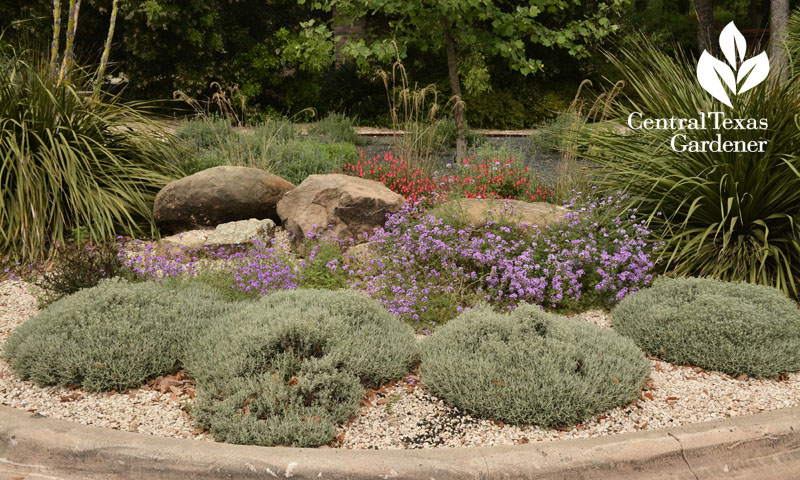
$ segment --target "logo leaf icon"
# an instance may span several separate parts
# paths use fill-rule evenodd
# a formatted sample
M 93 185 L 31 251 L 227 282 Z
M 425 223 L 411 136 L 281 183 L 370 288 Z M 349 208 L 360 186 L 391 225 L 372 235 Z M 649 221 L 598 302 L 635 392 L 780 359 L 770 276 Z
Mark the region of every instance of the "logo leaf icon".
M 731 21 L 721 32 L 719 40 L 721 49 L 728 63 L 727 64 L 717 59 L 704 50 L 698 62 L 697 69 L 697 77 L 700 84 L 708 93 L 729 107 L 732 107 L 728 91 L 734 95 L 748 91 L 765 80 L 769 71 L 769 60 L 765 52 L 747 60 L 743 60 L 746 53 L 746 39 Z M 743 62 L 739 65 L 737 58 Z M 735 73 L 738 68 L 738 74 Z
M 742 64 L 737 77 L 737 84 L 742 84 L 737 93 L 742 93 L 756 86 L 766 79 L 769 71 L 769 60 L 765 52 L 763 52 L 757 56 L 749 59 Z
M 720 48 L 729 64 L 736 71 L 738 63 L 737 60 L 736 53 L 738 50 L 738 59 L 744 59 L 746 52 L 746 41 L 744 37 L 736 27 L 734 23 L 730 22 L 721 32 L 719 38 Z
M 705 50 L 701 56 L 697 66 L 697 75 L 700 85 L 715 98 L 719 100 L 727 106 L 732 107 L 729 97 L 722 82 L 724 82 L 732 93 L 736 94 L 736 80 L 733 70 L 723 62 L 713 57 Z

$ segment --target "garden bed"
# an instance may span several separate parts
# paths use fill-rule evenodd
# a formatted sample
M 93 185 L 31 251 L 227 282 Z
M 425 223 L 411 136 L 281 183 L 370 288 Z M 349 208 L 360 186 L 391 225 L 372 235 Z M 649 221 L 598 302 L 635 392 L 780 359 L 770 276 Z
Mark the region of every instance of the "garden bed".
M 426 391 L 419 377 L 411 371 L 400 381 L 378 390 L 369 390 L 358 412 L 347 425 L 339 427 L 337 439 L 332 446 L 349 449 L 380 449 L 507 445 L 604 436 L 640 430 L 651 430 L 708 421 L 714 419 L 745 415 L 800 405 L 800 373 L 788 374 L 781 380 L 735 377 L 690 366 L 679 366 L 650 358 L 653 372 L 636 402 L 610 410 L 574 427 L 547 428 L 509 425 L 464 414 Z M 194 396 L 190 381 L 171 379 L 152 387 L 146 386 L 125 392 L 91 393 L 78 388 L 40 387 L 16 377 L 5 361 L 0 361 L 0 404 L 54 418 L 119 430 L 169 437 L 186 438 L 208 441 L 212 438 L 196 426 L 185 409 Z M 25 282 L 8 280 L 0 283 L 0 341 L 4 342 L 12 330 L 37 312 L 36 300 Z M 582 318 L 608 328 L 609 314 L 596 310 L 584 313 Z

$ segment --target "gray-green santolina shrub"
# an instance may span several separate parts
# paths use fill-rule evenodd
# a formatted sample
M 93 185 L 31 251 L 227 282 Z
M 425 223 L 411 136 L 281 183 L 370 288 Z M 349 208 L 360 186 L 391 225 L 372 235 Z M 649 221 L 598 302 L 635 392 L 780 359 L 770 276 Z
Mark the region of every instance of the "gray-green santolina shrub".
M 235 313 L 222 318 L 193 349 L 185 367 L 197 384 L 196 404 L 192 411 L 198 424 L 209 429 L 218 441 L 240 444 L 314 446 L 330 443 L 337 425 L 356 413 L 365 387 L 373 387 L 407 373 L 416 361 L 416 347 L 412 329 L 391 314 L 375 301 L 353 291 L 300 290 L 275 291 Z
M 780 291 L 771 287 L 742 283 L 730 283 L 712 279 L 686 278 L 671 279 L 663 278 L 655 282 L 652 287 L 630 295 L 617 305 L 613 311 L 613 324 L 616 331 L 631 338 L 644 350 L 664 360 L 678 364 L 690 364 L 735 375 L 745 374 L 760 377 L 773 377 L 781 373 L 800 370 L 800 309 Z
M 567 318 L 541 311 L 539 307 L 526 304 L 507 314 L 498 313 L 485 306 L 466 311 L 440 328 L 421 345 L 422 379 L 427 388 L 450 404 L 479 417 L 498 419 L 508 423 L 547 426 L 571 425 L 580 422 L 593 415 L 634 400 L 650 373 L 650 365 L 643 353 L 632 341 L 580 319 Z
M 208 327 L 209 323 L 233 308 L 230 304 L 221 300 L 212 289 L 195 286 L 174 290 L 153 282 L 129 283 L 118 278 L 101 281 L 96 287 L 82 290 L 56 302 L 15 330 L 4 345 L 3 354 L 17 375 L 40 385 L 77 385 L 90 391 L 124 390 L 142 385 L 149 378 L 174 372 L 180 367 L 188 344 Z

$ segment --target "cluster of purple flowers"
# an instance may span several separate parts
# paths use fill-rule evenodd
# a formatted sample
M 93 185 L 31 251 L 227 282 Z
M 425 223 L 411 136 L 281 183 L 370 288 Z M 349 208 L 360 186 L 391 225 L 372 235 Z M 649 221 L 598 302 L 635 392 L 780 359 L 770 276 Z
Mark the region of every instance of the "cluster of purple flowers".
M 649 240 L 650 232 L 634 212 L 623 207 L 624 197 L 619 195 L 596 199 L 578 195 L 567 205 L 569 212 L 561 222 L 544 228 L 506 223 L 489 222 L 482 226 L 467 226 L 425 213 L 419 204 L 410 204 L 388 218 L 386 224 L 369 238 L 374 259 L 364 263 L 344 254 L 322 260 L 323 270 L 343 277 L 347 287 L 362 291 L 379 301 L 393 313 L 409 319 L 428 321 L 442 316 L 443 308 L 453 315 L 480 302 L 487 302 L 509 310 L 524 302 L 555 308 L 574 308 L 583 305 L 608 305 L 651 282 L 659 245 Z M 196 274 L 203 268 L 218 268 L 229 274 L 232 289 L 261 294 L 278 289 L 292 289 L 321 278 L 316 257 L 322 245 L 335 246 L 334 251 L 341 252 L 347 246 L 337 240 L 313 234 L 308 239 L 311 248 L 302 260 L 295 261 L 284 251 L 263 242 L 237 248 L 172 249 L 160 254 L 155 244 L 139 242 L 127 247 L 120 255 L 127 269 L 148 280 Z M 328 278 L 322 288 L 336 288 L 337 283 Z M 502 211 L 500 218 L 513 218 L 513 212 Z M 509 210 L 508 204 L 499 203 L 504 210 Z
M 623 196 L 588 201 L 579 195 L 567 206 L 571 209 L 562 222 L 545 228 L 518 226 L 489 222 L 483 227 L 455 227 L 443 219 L 423 212 L 415 205 L 409 205 L 388 220 L 384 228 L 377 231 L 370 240 L 379 252 L 360 276 L 350 278 L 349 284 L 382 302 L 392 313 L 417 319 L 426 311 L 431 299 L 445 297 L 463 309 L 482 300 L 511 310 L 523 301 L 551 307 L 572 307 L 581 302 L 609 304 L 650 283 L 659 245 L 648 241 L 649 232 L 642 221 L 636 221 L 635 211 L 625 211 L 625 217 L 601 218 L 609 210 L 622 211 Z
M 126 268 L 141 278 L 160 281 L 166 278 L 195 275 L 203 268 L 213 268 L 229 274 L 232 289 L 244 292 L 255 292 L 262 294 L 278 289 L 292 289 L 298 286 L 298 277 L 287 256 L 272 245 L 259 240 L 254 240 L 252 246 L 190 248 L 183 246 L 177 246 L 161 252 L 157 244 L 137 240 L 120 250 L 119 256 Z

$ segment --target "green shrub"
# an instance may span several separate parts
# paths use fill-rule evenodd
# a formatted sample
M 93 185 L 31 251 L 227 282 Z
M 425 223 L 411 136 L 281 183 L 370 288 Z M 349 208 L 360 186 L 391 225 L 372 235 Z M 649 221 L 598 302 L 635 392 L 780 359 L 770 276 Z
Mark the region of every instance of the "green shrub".
M 492 90 L 466 100 L 467 107 L 466 114 L 468 123 L 475 128 L 521 129 L 526 127 L 526 109 L 522 102 L 515 98 L 512 92 L 507 90 Z
M 486 306 L 466 311 L 440 328 L 421 345 L 422 380 L 429 390 L 451 404 L 479 417 L 496 419 L 511 423 L 546 426 L 571 425 L 584 420 L 590 416 L 634 400 L 650 371 L 650 364 L 632 341 L 580 319 L 563 317 L 543 312 L 536 306 L 525 304 L 508 314 L 496 313 Z
M 196 407 L 192 410 L 198 423 L 211 431 L 217 440 L 233 443 L 267 445 L 317 446 L 331 442 L 337 425 L 356 413 L 364 389 L 401 376 L 409 370 L 415 361 L 415 342 L 411 329 L 389 313 L 375 301 L 352 291 L 287 290 L 270 293 L 250 307 L 227 316 L 209 330 L 187 361 L 187 372 L 197 380 L 198 393 Z
M 66 386 L 74 384 L 90 391 L 124 390 L 142 385 L 149 378 L 174 372 L 179 368 L 190 342 L 208 327 L 209 323 L 233 308 L 226 302 L 221 301 L 213 291 L 195 286 L 174 291 L 152 282 L 132 283 L 116 278 L 101 281 L 96 287 L 79 291 L 52 304 L 37 316 L 25 322 L 12 333 L 4 346 L 3 355 L 20 378 L 32 381 L 41 386 L 52 385 Z
M 182 121 L 177 130 L 177 136 L 187 148 L 180 167 L 190 174 L 221 165 L 246 166 L 265 169 L 283 177 L 296 185 L 300 183 L 310 174 L 330 173 L 340 168 L 346 161 L 355 162 L 358 157 L 358 151 L 354 143 L 336 142 L 301 137 L 298 126 L 280 117 L 273 118 L 252 128 L 233 128 L 228 120 L 211 117 Z
M 234 165 L 272 170 L 278 162 L 275 149 L 300 137 L 300 128 L 284 117 L 272 117 L 253 127 L 234 127 L 229 119 L 210 116 L 202 116 L 197 118 L 182 121 L 179 125 L 176 134 L 185 148 L 181 166 L 186 173 L 190 174 L 220 165 Z
M 470 149 L 470 153 L 475 155 L 476 160 L 481 160 L 488 161 L 497 159 L 503 161 L 511 159 L 516 160 L 523 164 L 526 160 L 527 156 L 525 152 L 521 149 L 509 146 L 504 144 L 499 146 L 493 144 L 487 140 L 484 140 Z M 458 167 L 462 167 L 460 163 Z
M 91 240 L 113 238 L 117 233 L 129 236 L 153 235 L 157 231 L 152 221 L 152 203 L 156 193 L 179 173 L 177 167 L 178 151 L 172 138 L 144 116 L 141 105 L 121 103 L 116 97 L 101 96 L 98 100 L 88 98 L 84 92 L 92 90 L 91 75 L 75 71 L 72 81 L 59 84 L 46 72 L 46 68 L 21 55 L 0 57 L 0 226 L 0 256 L 7 254 L 29 260 L 38 260 L 49 256 L 57 243 L 63 243 L 73 228 L 85 225 Z
M 466 102 L 467 106 L 466 115 L 468 123 L 475 128 L 506 129 L 517 129 L 530 128 L 535 125 L 554 119 L 559 113 L 565 111 L 569 106 L 574 94 L 573 87 L 568 83 L 563 86 L 559 86 L 557 90 L 552 90 L 552 85 L 544 88 L 540 85 L 517 85 L 507 89 L 495 89 L 476 95 L 467 97 Z
M 721 371 L 733 375 L 744 374 L 761 377 L 773 377 L 781 373 L 800 370 L 800 309 L 780 291 L 770 287 L 741 283 L 729 283 L 711 279 L 686 278 L 674 279 L 663 278 L 655 282 L 652 287 L 626 297 L 613 311 L 613 324 L 617 331 L 633 339 L 640 347 L 664 360 L 678 364 L 688 363 L 708 369 Z
M 176 129 L 176 136 L 186 147 L 192 151 L 199 151 L 219 147 L 221 140 L 233 134 L 233 128 L 229 120 L 217 117 L 212 117 L 208 118 L 192 118 L 180 121 Z
M 122 269 L 123 265 L 119 255 L 121 246 L 115 241 L 102 241 L 95 243 L 78 240 L 58 245 L 55 249 L 51 264 L 46 269 L 42 266 L 35 268 L 35 277 L 32 283 L 41 288 L 43 293 L 39 303 L 40 307 L 51 303 L 65 296 L 77 292 L 82 289 L 94 287 L 103 279 L 118 276 L 124 273 Z
M 555 153 L 561 151 L 565 141 L 565 136 L 569 134 L 572 127 L 578 124 L 579 120 L 574 113 L 562 113 L 553 119 L 548 121 L 532 133 L 529 137 L 530 145 L 534 152 L 539 153 Z
M 330 113 L 310 127 L 310 133 L 324 137 L 333 142 L 344 142 L 356 145 L 364 145 L 368 141 L 364 138 L 355 132 L 356 120 L 339 113 Z
M 582 157 L 603 164 L 606 188 L 626 191 L 640 214 L 649 218 L 649 225 L 664 241 L 664 268 L 682 276 L 712 277 L 730 281 L 746 281 L 775 287 L 800 297 L 800 173 L 800 132 L 796 116 L 800 108 L 800 71 L 793 72 L 785 82 L 766 81 L 731 99 L 733 107 L 727 107 L 707 93 L 696 79 L 696 62 L 679 55 L 677 59 L 661 53 L 645 38 L 637 44 L 609 59 L 621 72 L 633 98 L 621 98 L 607 105 L 612 128 L 588 128 L 580 140 Z M 722 112 L 726 119 L 767 119 L 768 129 L 713 129 L 713 117 L 704 129 L 662 129 L 624 129 L 630 113 L 637 111 L 645 118 L 680 118 L 699 119 L 699 112 Z M 768 141 L 762 153 L 697 151 L 674 151 L 669 144 L 677 134 L 685 135 L 678 143 L 715 141 L 720 134 L 722 139 L 749 142 Z
M 267 154 L 274 166 L 273 171 L 297 186 L 310 175 L 331 173 L 341 168 L 346 162 L 355 163 L 359 157 L 357 147 L 350 143 L 327 143 L 309 139 L 299 139 L 273 145 Z

